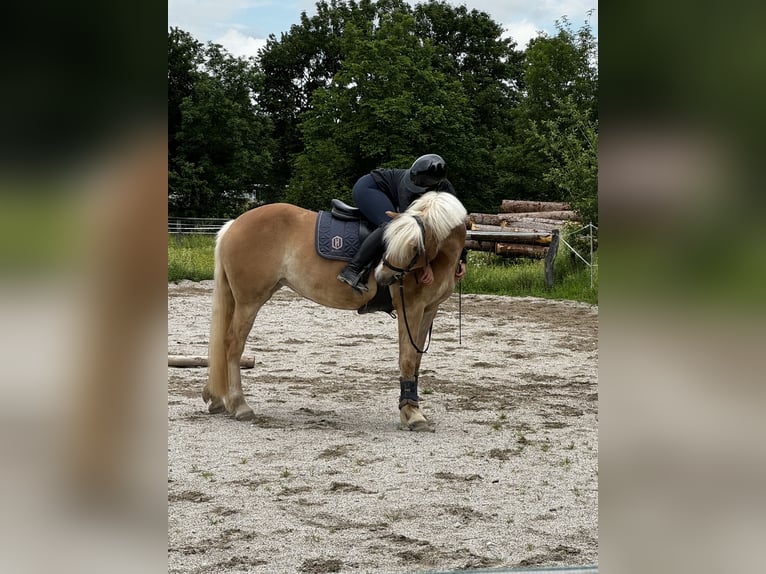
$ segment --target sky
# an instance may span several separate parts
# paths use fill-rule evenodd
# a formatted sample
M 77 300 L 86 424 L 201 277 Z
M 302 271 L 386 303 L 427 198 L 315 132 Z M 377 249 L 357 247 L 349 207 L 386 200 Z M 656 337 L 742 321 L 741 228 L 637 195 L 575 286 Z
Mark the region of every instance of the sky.
M 205 43 L 210 41 L 221 45 L 234 56 L 244 57 L 255 56 L 270 34 L 280 37 L 281 33 L 288 32 L 291 26 L 299 22 L 301 11 L 311 15 L 315 13 L 316 0 L 168 0 L 168 27 L 177 27 L 189 33 L 196 39 Z M 526 47 L 527 42 L 541 31 L 555 35 L 555 21 L 566 15 L 575 30 L 588 20 L 595 36 L 598 37 L 598 21 L 597 0 L 448 0 L 449 4 L 466 6 L 469 10 L 474 9 L 485 12 L 505 30 L 504 37 L 510 36 L 517 44 L 517 50 Z M 416 4 L 420 0 L 408 0 L 410 4 Z M 590 10 L 594 10 L 591 16 L 586 13 Z

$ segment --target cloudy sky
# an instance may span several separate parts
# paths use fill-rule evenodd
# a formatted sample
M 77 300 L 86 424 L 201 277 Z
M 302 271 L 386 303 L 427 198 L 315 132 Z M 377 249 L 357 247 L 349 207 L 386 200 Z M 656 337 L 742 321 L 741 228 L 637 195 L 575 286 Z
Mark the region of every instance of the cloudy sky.
M 299 22 L 301 12 L 305 11 L 310 15 L 315 13 L 316 0 L 168 0 L 168 26 L 180 28 L 202 42 L 212 41 L 222 45 L 235 56 L 253 56 L 264 44 L 270 33 L 278 38 L 282 32 L 289 31 L 290 26 Z M 597 0 L 448 0 L 453 5 L 465 4 L 469 9 L 476 9 L 487 13 L 505 29 L 505 35 L 513 38 L 520 49 L 540 31 L 555 33 L 555 21 L 565 14 L 577 30 L 588 19 L 594 34 L 598 37 L 598 21 Z M 587 13 L 590 9 L 594 11 L 589 20 Z M 408 0 L 412 5 L 419 0 Z

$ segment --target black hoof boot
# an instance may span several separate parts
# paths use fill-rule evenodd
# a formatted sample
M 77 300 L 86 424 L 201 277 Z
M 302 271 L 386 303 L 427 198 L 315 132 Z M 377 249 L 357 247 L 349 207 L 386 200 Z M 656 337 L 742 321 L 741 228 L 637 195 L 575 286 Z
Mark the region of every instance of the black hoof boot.
M 347 284 L 353 288 L 357 293 L 362 294 L 368 291 L 368 288 L 365 281 L 363 280 L 364 270 L 360 270 L 351 265 L 347 265 L 337 277 L 338 280 Z

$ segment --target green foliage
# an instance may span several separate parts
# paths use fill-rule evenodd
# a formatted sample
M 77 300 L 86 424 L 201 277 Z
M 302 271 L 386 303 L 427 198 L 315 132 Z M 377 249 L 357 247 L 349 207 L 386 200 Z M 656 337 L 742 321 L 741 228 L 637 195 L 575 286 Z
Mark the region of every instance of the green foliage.
M 559 34 L 550 42 L 537 40 L 528 52 L 528 59 L 532 62 L 539 60 L 558 63 L 547 66 L 556 72 L 552 89 L 549 77 L 540 78 L 536 66 L 530 63 L 527 76 L 528 86 L 538 86 L 527 101 L 531 109 L 537 107 L 537 111 L 530 115 L 528 130 L 530 142 L 534 141 L 546 159 L 541 179 L 560 191 L 560 199 L 570 202 L 585 222 L 598 223 L 598 146 L 597 77 L 593 66 L 595 59 L 595 43 L 587 25 L 575 35 L 565 18 L 558 24 Z
M 550 161 L 550 166 L 543 176 L 544 180 L 551 183 L 563 192 L 562 198 L 569 202 L 584 222 L 598 223 L 598 121 L 590 118 L 588 112 L 577 108 L 572 98 L 568 97 L 566 101 L 557 101 L 558 116 L 533 127 L 533 133 L 542 142 L 544 152 Z
M 428 150 L 439 149 L 445 158 L 458 157 L 466 134 L 472 133 L 472 122 L 464 112 L 469 106 L 460 84 L 432 67 L 434 51 L 429 41 L 422 42 L 413 32 L 415 21 L 411 15 L 401 11 L 383 15 L 371 38 L 365 39 L 366 33 L 352 27 L 346 31 L 351 44 L 346 58 L 330 84 L 313 92 L 311 109 L 302 116 L 301 130 L 306 148 L 297 158 L 287 200 L 315 209 L 326 207 L 330 196 L 348 197 L 352 185 L 360 175 L 378 166 L 400 167 L 409 165 L 414 158 Z
M 251 62 L 229 56 L 219 45 L 209 44 L 205 48 L 184 32 L 171 29 L 169 59 L 169 214 L 173 216 L 194 216 L 223 217 L 237 214 L 242 211 L 250 196 L 264 179 L 271 167 L 271 122 L 256 106 L 253 99 L 260 82 L 260 73 Z
M 214 257 L 215 237 L 211 235 L 168 235 L 168 282 L 175 282 L 186 279 L 193 281 L 199 281 L 212 279 L 214 270 Z
M 202 44 L 178 28 L 169 31 L 168 75 L 169 135 L 169 211 L 176 216 L 232 216 L 242 211 L 255 191 L 263 202 L 287 201 L 313 209 L 325 208 L 331 196 L 348 200 L 355 180 L 377 167 L 405 168 L 422 153 L 439 153 L 447 160 L 449 177 L 468 211 L 497 213 L 501 199 L 530 199 L 572 202 L 583 214 L 596 214 L 595 175 L 598 126 L 596 44 L 588 24 L 575 32 L 565 17 L 557 23 L 558 34 L 535 37 L 524 51 L 485 13 L 433 0 L 412 6 L 403 0 L 319 0 L 312 15 L 302 14 L 299 22 L 279 38 L 271 35 L 257 58 L 247 60 L 230 57 L 219 45 Z
M 469 251 L 467 274 L 463 280 L 463 293 L 477 293 L 516 296 L 530 296 L 581 301 L 598 304 L 598 267 L 595 267 L 594 288 L 590 288 L 590 269 L 581 261 L 572 257 L 566 248 L 559 250 L 554 266 L 555 278 L 553 288 L 545 286 L 543 261 L 523 258 L 515 259 L 505 259 L 491 253 Z
M 522 85 L 525 96 L 514 111 L 514 128 L 498 150 L 498 168 L 501 185 L 509 191 L 507 198 L 571 202 L 584 219 L 597 222 L 597 179 L 598 77 L 596 67 L 596 44 L 588 23 L 575 33 L 566 17 L 557 23 L 558 34 L 552 37 L 540 36 L 532 40 L 524 55 Z

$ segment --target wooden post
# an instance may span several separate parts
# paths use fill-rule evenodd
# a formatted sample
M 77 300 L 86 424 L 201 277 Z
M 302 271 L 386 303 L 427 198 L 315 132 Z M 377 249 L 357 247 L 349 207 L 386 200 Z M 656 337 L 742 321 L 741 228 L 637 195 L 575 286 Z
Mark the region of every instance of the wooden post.
M 544 271 L 546 288 L 552 288 L 554 284 L 554 264 L 558 249 L 559 243 L 559 230 L 552 230 L 552 239 L 544 260 Z

